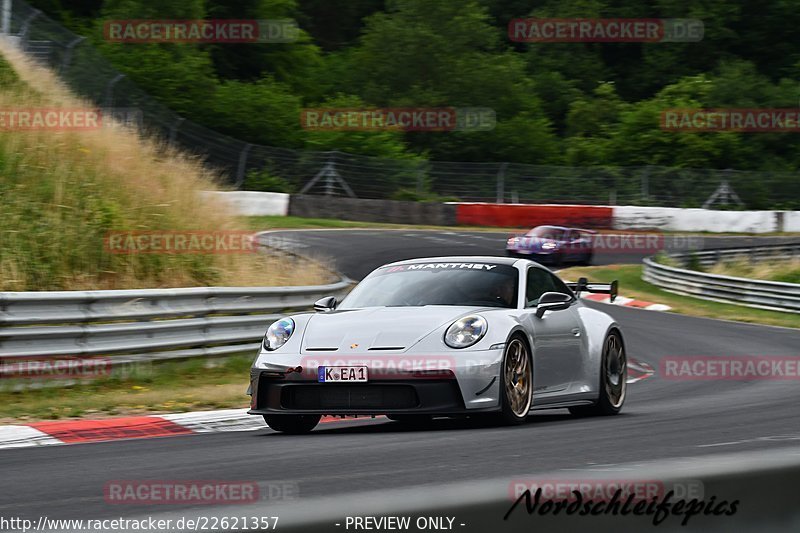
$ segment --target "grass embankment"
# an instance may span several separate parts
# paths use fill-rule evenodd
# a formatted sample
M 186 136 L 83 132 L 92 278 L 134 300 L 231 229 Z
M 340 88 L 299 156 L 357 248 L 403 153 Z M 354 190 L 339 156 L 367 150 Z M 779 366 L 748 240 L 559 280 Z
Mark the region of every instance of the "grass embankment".
M 104 125 L 99 129 L 72 131 L 0 129 L 0 291 L 104 289 L 217 285 L 282 285 L 311 284 L 325 281 L 326 274 L 313 265 L 298 265 L 296 259 L 249 254 L 146 254 L 125 255 L 111 254 L 104 250 L 104 238 L 109 231 L 203 231 L 248 230 L 248 223 L 230 214 L 220 205 L 200 198 L 196 191 L 216 189 L 217 176 L 203 167 L 201 162 L 119 126 Z M 71 95 L 50 71 L 26 61 L 19 52 L 4 46 L 0 51 L 0 109 L 15 110 L 37 108 L 90 109 L 94 106 Z
M 102 418 L 149 413 L 195 411 L 228 408 L 247 408 L 250 398 L 245 394 L 248 383 L 249 368 L 255 356 L 251 353 L 224 358 L 135 365 L 134 367 L 115 370 L 114 377 L 88 381 L 66 388 L 53 388 L 12 391 L 13 380 L 0 380 L 0 424 L 81 417 L 86 418 Z
M 692 316 L 730 320 L 796 328 L 800 328 L 800 315 L 757 309 L 731 304 L 727 304 L 674 294 L 663 290 L 641 279 L 642 265 L 609 265 L 611 266 L 577 267 L 562 270 L 559 275 L 564 279 L 575 280 L 582 276 L 596 282 L 609 282 L 615 279 L 619 280 L 621 295 L 647 301 L 669 305 L 673 312 Z
M 706 270 L 707 272 L 720 275 L 754 279 L 800 284 L 800 259 L 780 261 L 775 261 L 765 260 L 754 263 L 745 258 L 742 258 L 737 260 L 721 262 Z

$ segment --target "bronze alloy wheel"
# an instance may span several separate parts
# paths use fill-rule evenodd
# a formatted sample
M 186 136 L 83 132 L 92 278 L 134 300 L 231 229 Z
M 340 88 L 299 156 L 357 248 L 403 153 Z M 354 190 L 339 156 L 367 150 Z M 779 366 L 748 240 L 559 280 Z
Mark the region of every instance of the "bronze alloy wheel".
M 521 423 L 526 420 L 532 401 L 532 368 L 530 355 L 526 344 L 520 337 L 514 337 L 507 343 L 503 365 L 503 379 L 502 418 L 509 423 Z
M 616 334 L 612 334 L 607 337 L 604 349 L 605 355 L 604 359 L 605 391 L 610 406 L 616 410 L 620 409 L 625 399 L 627 382 L 627 365 L 625 353 L 620 339 Z
M 620 412 L 626 397 L 627 379 L 627 361 L 624 346 L 620 335 L 617 331 L 613 331 L 606 337 L 603 347 L 600 375 L 600 385 L 598 401 L 593 405 L 572 407 L 569 409 L 572 414 L 580 416 L 595 415 L 614 415 Z

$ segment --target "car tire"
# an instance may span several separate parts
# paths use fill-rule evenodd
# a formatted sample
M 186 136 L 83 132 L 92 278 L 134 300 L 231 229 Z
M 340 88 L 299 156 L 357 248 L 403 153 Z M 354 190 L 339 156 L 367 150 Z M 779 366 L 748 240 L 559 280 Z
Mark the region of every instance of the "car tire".
M 621 335 L 618 331 L 613 331 L 605 338 L 601 363 L 599 396 L 596 403 L 590 406 L 578 406 L 569 408 L 570 413 L 577 416 L 606 416 L 618 414 L 622 409 L 626 397 L 627 381 L 627 361 Z
M 290 415 L 279 414 L 275 415 L 263 415 L 264 420 L 270 428 L 276 431 L 289 434 L 303 434 L 308 433 L 314 429 L 321 419 L 321 415 Z
M 587 254 L 583 262 L 583 265 L 586 266 L 591 266 L 593 259 L 593 253 L 588 253 L 590 254 Z
M 513 335 L 506 344 L 500 375 L 500 412 L 496 417 L 499 422 L 505 425 L 517 425 L 525 423 L 533 400 L 533 377 L 532 360 L 528 344 L 521 335 Z

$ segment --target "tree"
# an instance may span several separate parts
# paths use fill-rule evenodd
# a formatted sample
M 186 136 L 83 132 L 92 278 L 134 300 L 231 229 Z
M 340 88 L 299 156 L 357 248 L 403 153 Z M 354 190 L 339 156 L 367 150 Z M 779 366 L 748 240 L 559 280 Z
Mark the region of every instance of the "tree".
M 116 68 L 125 73 L 129 78 L 175 111 L 189 118 L 202 122 L 207 110 L 197 103 L 208 102 L 212 97 L 217 85 L 217 80 L 209 54 L 194 44 L 149 44 L 105 42 L 102 38 L 103 22 L 107 20 L 146 19 L 203 19 L 205 15 L 203 0 L 177 0 L 164 4 L 158 4 L 142 0 L 106 0 L 102 10 L 102 20 L 97 20 L 96 39 L 102 52 Z

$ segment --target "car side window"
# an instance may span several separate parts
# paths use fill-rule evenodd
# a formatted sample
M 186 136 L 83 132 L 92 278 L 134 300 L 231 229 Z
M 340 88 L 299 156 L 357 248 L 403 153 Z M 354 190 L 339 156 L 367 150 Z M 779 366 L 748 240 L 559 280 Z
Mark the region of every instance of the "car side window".
M 528 269 L 526 285 L 526 307 L 535 307 L 538 303 L 540 296 L 546 292 L 555 291 L 555 285 L 551 275 L 543 269 L 532 267 Z
M 528 269 L 526 285 L 526 307 L 535 307 L 538 303 L 541 296 L 547 292 L 559 292 L 571 296 L 575 296 L 564 283 L 557 277 L 543 269 L 533 267 Z
M 562 280 L 553 274 L 547 273 L 551 278 L 554 286 L 553 292 L 558 292 L 569 295 L 574 298 L 574 294 L 566 285 Z

